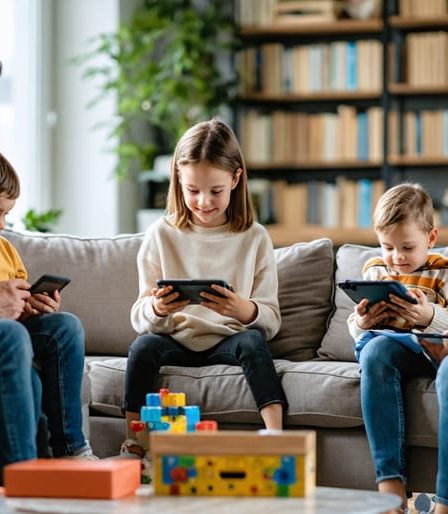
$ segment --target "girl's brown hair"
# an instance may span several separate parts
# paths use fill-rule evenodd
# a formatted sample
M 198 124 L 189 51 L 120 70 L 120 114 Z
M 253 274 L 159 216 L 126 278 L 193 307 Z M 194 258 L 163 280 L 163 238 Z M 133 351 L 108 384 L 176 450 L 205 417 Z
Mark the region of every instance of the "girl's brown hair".
M 386 232 L 390 227 L 403 222 L 414 221 L 425 232 L 430 232 L 434 227 L 434 211 L 432 199 L 420 184 L 408 183 L 402 183 L 387 190 L 381 197 L 376 205 L 373 218 L 374 222 L 374 230 L 377 232 Z
M 18 198 L 20 194 L 20 184 L 18 176 L 16 172 L 11 164 L 1 152 L 0 154 L 0 194 L 5 194 L 8 199 L 14 200 Z
M 179 177 L 179 165 L 184 165 L 198 163 L 205 161 L 221 170 L 227 171 L 233 175 L 240 169 L 242 170 L 237 186 L 231 192 L 230 202 L 227 211 L 227 218 L 230 225 L 230 230 L 234 232 L 242 232 L 248 229 L 254 222 L 254 214 L 247 183 L 247 172 L 241 149 L 237 139 L 231 128 L 223 122 L 217 119 L 198 123 L 186 131 L 177 143 L 171 165 L 171 175 L 167 201 L 167 213 L 174 215 L 174 225 L 180 228 L 186 228 L 191 220 L 191 213 L 185 204 Z

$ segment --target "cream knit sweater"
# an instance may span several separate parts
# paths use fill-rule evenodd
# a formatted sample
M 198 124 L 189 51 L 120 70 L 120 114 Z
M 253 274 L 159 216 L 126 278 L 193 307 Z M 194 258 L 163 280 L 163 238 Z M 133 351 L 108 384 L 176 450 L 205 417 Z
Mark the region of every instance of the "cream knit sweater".
M 262 330 L 268 340 L 274 337 L 280 327 L 281 320 L 278 301 L 278 278 L 272 243 L 265 228 L 255 222 L 247 231 L 240 233 L 229 232 L 229 225 L 211 228 L 201 227 L 191 224 L 189 229 L 179 229 L 173 226 L 169 217 L 165 217 L 150 226 L 138 254 L 137 261 L 139 280 L 139 295 L 131 310 L 131 320 L 133 328 L 140 334 L 151 332 L 168 334 L 184 346 L 195 351 L 202 351 L 210 348 L 225 338 L 248 328 L 256 327 Z M 181 311 L 164 317 L 155 315 L 152 305 L 151 289 L 156 286 L 156 279 L 225 279 L 241 297 L 252 300 L 258 307 L 257 317 L 251 324 L 245 325 L 233 318 L 222 316 L 200 305 L 190 305 Z

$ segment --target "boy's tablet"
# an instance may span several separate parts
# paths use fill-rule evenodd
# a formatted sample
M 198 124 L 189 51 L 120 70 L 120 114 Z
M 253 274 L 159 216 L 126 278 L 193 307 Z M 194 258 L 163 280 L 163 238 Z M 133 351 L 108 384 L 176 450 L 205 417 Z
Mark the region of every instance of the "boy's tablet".
M 29 290 L 31 294 L 41 294 L 46 293 L 51 296 L 55 290 L 61 291 L 64 287 L 70 283 L 70 279 L 66 277 L 56 275 L 44 274 L 37 281 L 31 285 L 30 290 Z
M 357 281 L 347 280 L 338 284 L 338 285 L 355 303 L 359 303 L 362 299 L 367 298 L 371 304 L 381 301 L 389 301 L 389 295 L 392 294 L 414 304 L 418 303 L 416 299 L 409 294 L 408 291 L 404 285 L 397 281 L 390 280 L 368 281 Z
M 206 299 L 200 297 L 200 293 L 205 291 L 217 296 L 222 296 L 216 291 L 210 288 L 211 284 L 215 284 L 226 288 L 231 289 L 230 285 L 225 280 L 219 279 L 165 279 L 161 280 L 157 280 L 158 287 L 164 287 L 169 285 L 173 285 L 173 291 L 179 292 L 181 294 L 175 301 L 180 301 L 188 299 L 190 300 L 190 304 L 199 304 Z

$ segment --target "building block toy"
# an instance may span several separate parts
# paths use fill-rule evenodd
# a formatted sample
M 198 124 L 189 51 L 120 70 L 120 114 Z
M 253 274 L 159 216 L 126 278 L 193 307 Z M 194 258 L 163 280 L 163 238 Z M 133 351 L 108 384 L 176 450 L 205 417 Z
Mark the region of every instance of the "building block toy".
M 149 443 L 148 433 L 156 431 L 166 431 L 172 433 L 180 433 L 193 432 L 197 430 L 217 430 L 217 422 L 210 420 L 206 420 L 200 421 L 200 408 L 197 406 L 192 406 L 186 405 L 186 397 L 185 393 L 171 393 L 168 389 L 164 388 L 157 393 L 148 393 L 146 396 L 146 405 L 140 408 L 140 420 L 136 420 L 131 422 L 130 426 L 135 435 L 135 438 L 143 448 L 148 449 Z
M 155 495 L 222 496 L 266 496 L 305 497 L 315 486 L 315 460 L 316 436 L 314 431 L 284 431 L 263 433 L 244 431 L 199 431 L 182 433 L 150 432 L 150 442 L 154 489 Z
M 36 459 L 7 465 L 4 469 L 5 496 L 61 498 L 80 498 L 115 499 L 134 494 L 136 490 L 140 485 L 141 465 L 139 460 L 130 459 L 90 461 L 60 458 L 62 459 Z

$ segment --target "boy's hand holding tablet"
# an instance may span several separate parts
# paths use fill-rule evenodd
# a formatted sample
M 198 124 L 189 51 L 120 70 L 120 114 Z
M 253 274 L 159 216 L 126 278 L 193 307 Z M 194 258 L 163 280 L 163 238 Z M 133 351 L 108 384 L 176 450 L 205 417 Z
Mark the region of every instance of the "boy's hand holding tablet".
M 388 318 L 400 316 L 415 327 L 425 327 L 429 325 L 434 313 L 434 308 L 428 301 L 425 294 L 417 289 L 411 292 L 401 283 L 393 280 L 353 281 L 348 280 L 337 285 L 356 303 L 357 323 L 361 329 L 367 330 L 386 322 Z
M 364 299 L 368 300 L 370 305 L 379 302 L 390 302 L 392 295 L 396 296 L 413 304 L 417 304 L 418 300 L 410 293 L 403 284 L 398 281 L 392 280 L 357 280 L 347 280 L 338 284 L 338 285 L 355 303 L 359 303 Z

